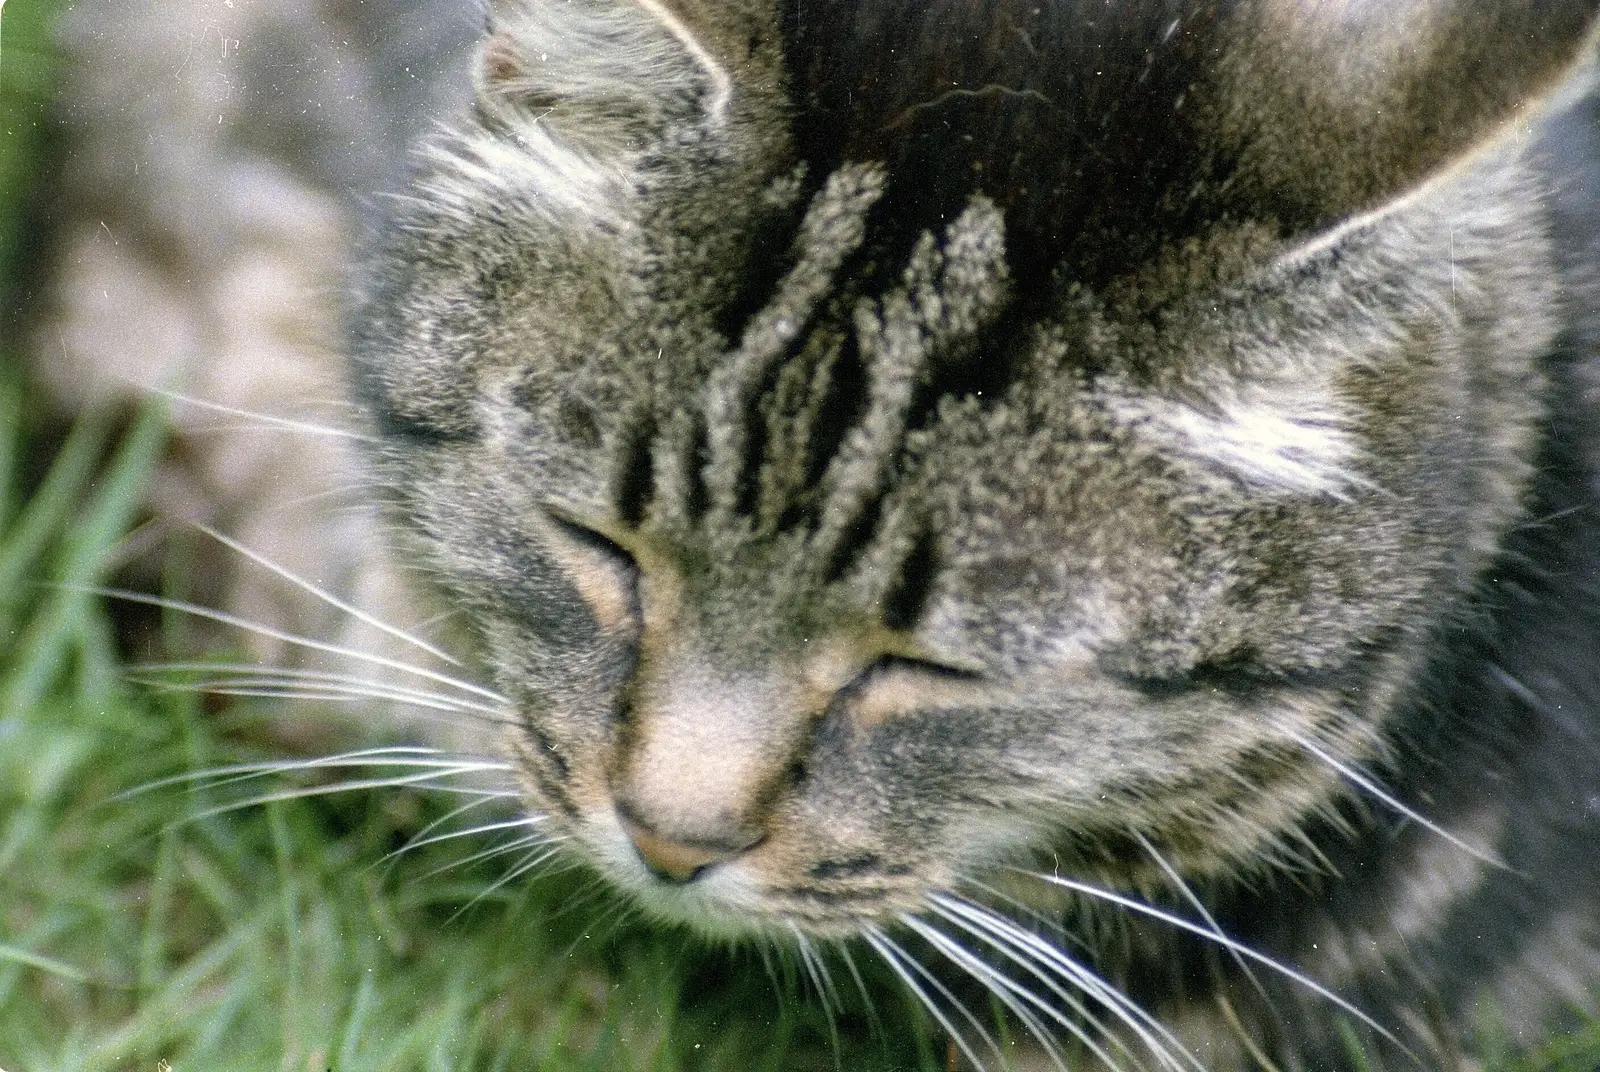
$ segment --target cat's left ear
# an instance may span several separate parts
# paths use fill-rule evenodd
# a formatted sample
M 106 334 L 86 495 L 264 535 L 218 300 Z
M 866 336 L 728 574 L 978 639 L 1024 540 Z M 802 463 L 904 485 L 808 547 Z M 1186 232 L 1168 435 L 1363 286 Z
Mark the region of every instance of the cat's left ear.
M 1247 200 L 1276 209 L 1281 222 L 1299 230 L 1373 208 L 1494 138 L 1508 124 L 1527 119 L 1594 49 L 1597 0 L 1240 0 L 1228 20 L 1201 107 L 1202 140 L 1230 164 L 1230 184 Z

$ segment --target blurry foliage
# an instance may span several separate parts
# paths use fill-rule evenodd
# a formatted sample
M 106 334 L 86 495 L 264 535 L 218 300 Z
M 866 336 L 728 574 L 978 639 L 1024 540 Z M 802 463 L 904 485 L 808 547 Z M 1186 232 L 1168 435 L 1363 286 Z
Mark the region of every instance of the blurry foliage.
M 54 16 L 66 6 L 61 0 L 0 0 L 0 280 L 8 285 L 0 289 L 0 309 L 8 304 L 9 284 L 26 272 L 21 264 L 24 210 L 41 177 L 40 165 L 49 134 L 48 114 L 57 64 L 48 33 Z M 0 333 L 10 326 L 0 322 Z

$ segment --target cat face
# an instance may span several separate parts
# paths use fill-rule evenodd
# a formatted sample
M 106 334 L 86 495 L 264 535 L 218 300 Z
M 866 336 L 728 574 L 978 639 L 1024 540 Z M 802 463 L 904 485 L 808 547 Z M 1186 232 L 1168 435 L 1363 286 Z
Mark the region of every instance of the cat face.
M 500 4 L 480 56 L 477 111 L 434 143 L 371 260 L 355 322 L 355 378 L 384 442 L 372 459 L 424 562 L 465 610 L 518 724 L 507 740 L 530 798 L 587 858 L 654 912 L 714 931 L 841 934 L 918 909 L 929 895 L 1041 852 L 1080 875 L 1150 883 L 1147 842 L 1188 877 L 1273 867 L 1292 832 L 1335 804 L 1349 770 L 1383 755 L 1385 728 L 1521 505 L 1542 386 L 1532 363 L 1554 335 L 1547 243 L 1517 143 L 1499 134 L 1576 56 L 1592 4 L 1527 5 L 1485 28 L 1467 3 L 1331 4 L 1131 5 L 1095 23 L 1074 4 L 933 4 L 914 18 L 890 4 L 576 2 Z

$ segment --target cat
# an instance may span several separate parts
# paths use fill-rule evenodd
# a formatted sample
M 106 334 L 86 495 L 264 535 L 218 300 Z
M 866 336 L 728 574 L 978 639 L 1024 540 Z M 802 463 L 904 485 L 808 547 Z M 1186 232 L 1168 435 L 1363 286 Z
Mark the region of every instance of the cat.
M 1532 1042 L 1600 994 L 1600 751 L 1596 495 L 1597 118 L 1592 3 L 1344 2 L 740 0 L 494 0 L 478 44 L 429 61 L 440 86 L 472 87 L 399 178 L 394 161 L 318 182 L 403 190 L 371 206 L 356 258 L 347 347 L 364 465 L 402 552 L 460 613 L 507 725 L 501 743 L 543 828 L 651 915 L 723 939 L 751 935 L 869 948 L 906 982 L 974 1068 L 1005 1065 L 973 1003 L 986 991 L 1031 1040 L 1040 1067 L 1473 1069 L 1497 1024 Z

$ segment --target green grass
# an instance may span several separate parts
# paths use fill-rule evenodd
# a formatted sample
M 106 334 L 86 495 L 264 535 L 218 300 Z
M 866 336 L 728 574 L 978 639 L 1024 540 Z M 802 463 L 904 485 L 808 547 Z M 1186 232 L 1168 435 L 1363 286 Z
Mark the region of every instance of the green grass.
M 59 0 L 0 0 L 0 284 L 12 280 L 20 244 L 22 220 L 17 207 L 33 188 L 37 178 L 39 161 L 47 135 L 46 107 L 53 89 L 56 64 L 47 40 L 54 15 L 63 7 Z M 4 302 L 5 288 L 0 286 L 0 303 Z

